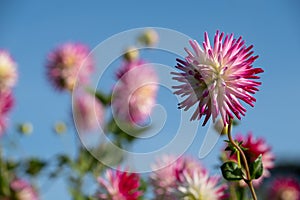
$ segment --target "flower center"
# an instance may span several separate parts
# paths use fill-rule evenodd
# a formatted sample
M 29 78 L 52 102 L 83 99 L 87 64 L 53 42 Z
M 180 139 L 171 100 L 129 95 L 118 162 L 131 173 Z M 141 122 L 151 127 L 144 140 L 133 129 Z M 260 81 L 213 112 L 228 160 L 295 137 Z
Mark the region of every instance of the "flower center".
M 5 78 L 9 76 L 10 76 L 12 70 L 11 69 L 8 65 L 0 65 L 0 76 L 1 78 Z
M 281 191 L 279 195 L 278 200 L 297 200 L 299 195 L 298 191 L 297 191 L 293 189 L 287 189 L 282 191 Z
M 63 66 L 68 67 L 73 67 L 75 65 L 76 61 L 76 56 L 72 55 L 68 55 L 64 60 L 64 64 L 66 64 Z

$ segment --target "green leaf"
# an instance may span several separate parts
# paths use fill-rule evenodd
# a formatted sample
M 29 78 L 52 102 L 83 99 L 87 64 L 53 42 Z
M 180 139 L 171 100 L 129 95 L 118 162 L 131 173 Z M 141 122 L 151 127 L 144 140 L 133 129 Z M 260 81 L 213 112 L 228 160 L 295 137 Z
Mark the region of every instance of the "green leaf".
M 232 126 L 238 126 L 240 123 L 241 122 L 235 119 L 232 121 Z
M 230 157 L 235 154 L 238 150 L 230 141 L 226 140 L 223 141 L 227 143 L 227 148 L 226 146 L 225 151 L 230 151 Z M 243 142 L 244 141 L 239 141 L 235 140 L 235 143 L 240 147 L 242 151 L 244 151 L 248 150 L 248 149 L 242 146 Z
M 229 151 L 230 153 L 230 157 L 236 153 L 238 151 L 236 147 L 229 141 L 224 141 L 227 142 L 227 148 L 226 146 L 225 151 Z
M 90 87 L 86 87 L 86 89 L 85 87 L 86 91 L 93 95 L 95 95 L 96 98 L 104 105 L 109 105 L 111 102 L 111 94 L 107 95 L 102 92 L 98 90 L 94 90 L 94 89 Z
M 258 158 L 252 163 L 250 163 L 249 169 L 250 171 L 251 179 L 257 179 L 263 174 L 263 170 L 262 155 L 260 154 Z
M 26 167 L 26 173 L 30 175 L 34 176 L 38 175 L 41 171 L 42 170 L 43 170 L 45 166 L 46 168 L 47 163 L 46 162 L 36 158 L 33 158 L 29 160 Z
M 243 174 L 242 170 L 238 165 L 237 163 L 232 161 L 227 161 L 229 162 L 225 162 L 221 167 L 222 174 L 225 179 L 229 181 L 235 181 L 243 179 Z
M 120 142 L 126 141 L 124 142 L 131 142 L 133 141 L 140 135 L 151 128 L 151 126 L 139 127 L 134 126 L 128 123 L 120 121 L 117 122 L 115 119 L 111 119 L 106 128 L 108 132 L 110 132 L 114 134 Z
M 95 93 L 95 97 L 100 101 L 103 103 L 101 104 L 108 105 L 111 103 L 111 95 L 106 95 L 100 92 L 101 91 L 96 91 Z
M 61 167 L 65 165 L 67 165 L 71 163 L 71 159 L 67 156 L 69 155 L 62 154 L 57 156 L 58 166 Z
M 7 167 L 6 165 L 7 170 L 12 171 L 16 169 L 18 166 L 19 168 L 20 163 L 12 160 L 7 160 Z

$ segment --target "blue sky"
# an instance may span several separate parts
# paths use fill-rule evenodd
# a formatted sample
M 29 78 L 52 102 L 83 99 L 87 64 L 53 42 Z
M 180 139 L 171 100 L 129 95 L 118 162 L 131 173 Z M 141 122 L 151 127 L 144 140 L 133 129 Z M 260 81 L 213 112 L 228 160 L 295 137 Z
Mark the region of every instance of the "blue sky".
M 240 1 L 236 0 L 218 1 L 114 1 L 61 1 L 57 0 L 47 1 L 32 1 L 0 0 L 0 48 L 9 50 L 17 62 L 19 71 L 19 81 L 15 89 L 16 105 L 11 116 L 11 126 L 8 132 L 14 132 L 13 124 L 20 122 L 29 121 L 34 124 L 34 134 L 30 137 L 21 139 L 22 148 L 14 150 L 14 156 L 23 156 L 34 155 L 49 158 L 56 153 L 63 152 L 74 153 L 76 137 L 72 128 L 65 136 L 57 137 L 51 129 L 54 122 L 61 120 L 70 121 L 70 95 L 56 92 L 50 85 L 45 75 L 45 62 L 47 53 L 59 44 L 69 41 L 77 41 L 85 43 L 93 48 L 101 42 L 113 35 L 129 29 L 143 27 L 159 27 L 173 29 L 183 33 L 201 42 L 203 38 L 203 32 L 207 31 L 211 37 L 218 30 L 243 36 L 247 45 L 254 44 L 254 51 L 261 57 L 256 61 L 255 66 L 261 67 L 266 71 L 262 75 L 263 84 L 256 95 L 257 101 L 254 108 L 247 107 L 248 111 L 241 124 L 234 131 L 245 133 L 251 130 L 255 135 L 264 137 L 272 147 L 279 159 L 290 158 L 299 158 L 300 147 L 299 142 L 300 137 L 298 127 L 300 123 L 299 114 L 300 110 L 299 67 L 300 39 L 299 12 L 300 4 L 297 0 L 277 1 Z M 60 182 L 52 184 L 47 182 L 47 188 L 43 188 L 43 199 L 67 199 L 65 186 Z M 163 54 L 144 54 L 148 60 L 154 60 L 171 66 L 175 65 L 175 57 Z M 217 159 L 218 152 L 222 145 L 221 141 L 215 148 L 203 161 L 206 166 L 212 167 L 218 164 Z M 187 153 L 197 155 L 202 140 L 207 127 L 199 129 L 196 139 Z M 159 98 L 160 104 L 169 106 L 166 111 L 175 112 L 177 103 L 174 99 L 173 111 L 169 99 L 162 94 Z M 172 113 L 167 118 L 169 124 L 164 139 L 172 138 L 172 132 L 177 127 L 172 127 Z M 146 148 L 152 149 L 158 144 L 153 141 Z M 140 149 L 144 144 L 138 142 L 133 148 Z M 113 80 L 113 73 L 108 78 L 108 82 Z

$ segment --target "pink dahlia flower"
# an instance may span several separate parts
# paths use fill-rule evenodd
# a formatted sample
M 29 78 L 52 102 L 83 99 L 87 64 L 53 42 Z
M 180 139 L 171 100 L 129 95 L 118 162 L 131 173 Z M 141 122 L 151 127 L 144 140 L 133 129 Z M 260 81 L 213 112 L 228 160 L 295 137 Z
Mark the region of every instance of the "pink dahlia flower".
M 156 96 L 158 88 L 157 81 L 159 80 L 155 71 L 150 65 L 145 63 L 141 61 L 126 62 L 120 69 L 117 74 L 119 80 L 114 88 L 112 99 L 112 108 L 118 119 L 125 122 L 130 122 L 131 124 L 135 124 L 144 122 L 151 113 L 153 107 L 156 101 Z
M 11 92 L 0 92 L 0 136 L 2 135 L 5 130 L 7 122 L 7 115 L 8 113 L 12 108 L 14 104 L 14 100 L 12 95 Z
M 141 65 L 146 65 L 148 64 L 144 61 L 139 59 L 140 60 L 135 60 L 128 62 L 129 61 L 124 61 L 120 67 L 116 74 L 117 78 L 119 79 L 128 72 L 136 67 L 143 66 Z
M 169 200 L 176 199 L 177 195 L 176 191 L 179 183 L 183 181 L 184 177 L 183 176 L 183 172 L 186 171 L 191 174 L 195 171 L 205 171 L 206 169 L 201 166 L 198 162 L 190 157 L 181 157 L 176 160 L 175 156 L 164 155 L 161 159 L 156 162 L 152 167 L 153 171 L 150 176 L 151 182 L 154 188 L 154 192 L 158 200 L 159 199 L 164 199 Z
M 178 63 L 176 67 L 182 72 L 171 72 L 174 76 L 173 79 L 178 81 L 183 84 L 174 87 L 176 96 L 187 97 L 179 104 L 179 108 L 186 110 L 190 109 L 193 105 L 197 105 L 196 110 L 192 116 L 191 120 L 199 119 L 205 115 L 204 126 L 212 115 L 213 122 L 221 114 L 224 125 L 229 124 L 229 118 L 234 118 L 234 114 L 238 119 L 242 119 L 240 115 L 245 115 L 246 110 L 239 100 L 241 100 L 253 107 L 256 100 L 252 95 L 259 89 L 257 87 L 262 83 L 252 80 L 260 77 L 255 75 L 264 71 L 260 68 L 253 68 L 252 64 L 259 56 L 252 56 L 253 52 L 251 50 L 253 46 L 246 47 L 244 42 L 240 36 L 238 39 L 233 39 L 233 34 L 227 35 L 223 41 L 224 34 L 217 31 L 214 40 L 213 46 L 211 46 L 207 33 L 204 34 L 205 40 L 203 43 L 203 50 L 195 40 L 190 42 L 193 49 L 194 53 L 185 48 L 188 55 L 184 60 L 177 59 Z
M 206 192 L 214 192 L 213 190 L 217 191 L 218 195 L 224 192 L 225 188 L 217 186 L 218 178 L 213 178 L 211 179 L 203 176 L 208 176 L 208 171 L 198 162 L 192 158 L 184 156 L 176 160 L 174 156 L 163 156 L 161 160 L 158 160 L 156 164 L 152 167 L 153 171 L 150 176 L 151 180 L 151 183 L 154 188 L 154 192 L 157 199 L 161 199 L 172 200 L 181 199 L 187 195 L 188 195 L 189 187 L 194 187 L 190 184 L 193 184 L 192 181 L 195 178 L 199 178 L 193 175 L 201 175 L 200 178 L 205 178 L 206 182 L 201 182 L 203 185 L 199 185 L 195 189 L 200 190 L 201 188 L 210 189 Z M 209 185 L 205 185 L 203 184 L 211 184 Z M 204 196 L 209 194 L 203 194 Z M 191 180 L 190 182 L 187 180 Z
M 227 189 L 227 185 L 223 184 L 219 184 L 220 182 L 220 177 L 218 176 L 214 176 L 210 177 L 207 171 L 200 172 L 198 171 L 194 171 L 192 175 L 184 171 L 183 176 L 184 174 L 184 180 L 178 187 L 180 199 L 186 200 L 195 199 L 216 200 L 223 199 L 227 198 L 227 194 L 226 196 L 225 191 Z
M 246 137 L 240 134 L 236 136 L 236 140 L 240 142 L 243 141 L 242 146 L 247 149 L 244 152 L 248 162 L 253 162 L 260 156 L 258 155 L 262 155 L 263 170 L 263 174 L 259 179 L 253 180 L 253 182 L 254 186 L 258 186 L 262 181 L 265 177 L 269 177 L 270 175 L 270 171 L 268 171 L 274 167 L 274 161 L 275 157 L 273 153 L 271 151 L 271 147 L 267 144 L 263 138 L 255 138 L 252 133 L 248 133 Z M 230 158 L 232 158 L 236 161 L 236 157 L 235 155 Z
M 8 91 L 14 87 L 16 83 L 17 79 L 17 73 L 16 64 L 14 60 L 13 60 L 11 56 L 7 51 L 1 50 L 0 51 L 0 92 L 7 91 Z
M 104 108 L 101 102 L 100 102 L 92 95 L 80 89 L 79 89 L 74 92 L 73 105 L 73 111 L 74 121 L 79 131 L 86 132 L 94 131 L 100 128 L 100 127 L 103 123 L 104 117 Z
M 13 181 L 10 186 L 14 193 L 15 193 L 16 197 L 17 200 L 38 200 L 39 198 L 37 193 L 33 187 L 26 181 L 21 179 L 17 179 Z
M 80 85 L 89 83 L 91 73 L 92 73 L 94 68 L 93 61 L 90 56 L 88 56 L 89 52 L 89 48 L 83 44 L 77 43 L 67 43 L 60 46 L 48 55 L 47 68 L 47 73 L 50 80 L 54 86 L 60 90 L 66 90 L 64 89 L 73 90 L 76 83 L 80 83 Z
M 293 178 L 285 177 L 281 177 L 283 178 L 278 178 L 274 180 L 271 184 L 271 186 L 269 192 L 269 198 L 267 199 L 278 200 L 300 200 L 300 183 L 296 180 Z
M 138 200 L 143 194 L 143 192 L 139 190 L 140 184 L 140 178 L 137 174 L 126 172 L 122 172 L 118 170 L 115 171 L 109 168 L 106 172 L 106 178 L 101 177 L 97 179 L 99 183 L 102 188 L 101 192 L 98 192 L 97 197 L 102 200 Z

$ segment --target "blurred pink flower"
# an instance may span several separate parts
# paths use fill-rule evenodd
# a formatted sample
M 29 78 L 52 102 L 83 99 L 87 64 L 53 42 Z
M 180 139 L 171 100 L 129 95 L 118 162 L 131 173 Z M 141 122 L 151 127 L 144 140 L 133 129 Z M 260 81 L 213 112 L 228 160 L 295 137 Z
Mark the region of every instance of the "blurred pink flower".
M 17 81 L 18 74 L 17 73 L 16 64 L 14 60 L 13 60 L 11 56 L 7 51 L 3 50 L 0 49 L 0 92 L 8 91 L 12 89 L 15 85 Z
M 12 95 L 10 91 L 6 91 L 8 92 L 0 92 L 0 137 L 3 134 L 6 128 L 7 121 L 7 117 L 8 113 L 12 108 L 14 104 L 14 100 Z
M 248 162 L 254 162 L 255 158 L 256 160 L 261 153 L 262 157 L 263 169 L 263 174 L 259 179 L 253 180 L 253 184 L 254 186 L 258 186 L 262 181 L 265 177 L 269 177 L 270 175 L 270 171 L 268 171 L 274 167 L 274 161 L 275 157 L 273 153 L 271 151 L 271 147 L 267 144 L 263 138 L 255 138 L 252 133 L 248 133 L 246 137 L 241 134 L 239 134 L 235 137 L 238 142 L 239 142 L 243 141 L 242 146 L 247 149 L 244 152 Z M 231 158 L 235 159 L 236 161 L 236 157 L 234 154 Z
M 139 190 L 140 184 L 140 178 L 138 174 L 131 173 L 127 172 L 122 172 L 118 170 L 115 171 L 109 168 L 106 172 L 106 178 L 101 177 L 97 178 L 99 183 L 102 188 L 101 192 L 98 192 L 97 197 L 102 200 L 137 200 L 143 195 L 143 191 Z
M 48 55 L 47 66 L 47 73 L 50 80 L 55 87 L 60 90 L 73 90 L 76 83 L 82 84 L 86 84 L 89 82 L 91 73 L 93 72 L 94 67 L 94 63 L 89 54 L 89 48 L 83 44 L 77 43 L 67 43 L 60 46 Z
M 136 60 L 135 60 L 128 62 L 129 61 L 124 61 L 121 65 L 119 69 L 116 74 L 117 78 L 119 79 L 129 71 L 132 69 L 136 68 L 134 67 L 139 67 L 143 65 L 147 65 L 148 64 L 144 61 L 140 59 Z
M 154 69 L 148 64 L 142 61 L 134 61 L 130 62 L 124 63 L 118 72 L 117 76 L 119 80 L 114 88 L 112 99 L 112 108 L 118 119 L 125 122 L 129 122 L 133 124 L 140 123 L 144 122 L 151 113 L 153 107 L 156 101 L 156 96 L 158 88 L 157 82 L 158 78 L 156 73 Z
M 270 189 L 268 193 L 268 199 L 277 200 L 300 200 L 300 184 L 296 179 L 288 177 L 281 177 L 283 178 L 278 178 L 273 181 L 270 186 Z
M 168 199 L 166 200 L 176 199 L 177 195 L 175 191 L 177 190 L 178 183 L 183 181 L 183 171 L 188 171 L 191 175 L 194 170 L 201 171 L 206 170 L 199 163 L 190 157 L 181 157 L 176 160 L 175 156 L 169 155 L 164 155 L 161 159 L 157 160 L 157 161 L 152 167 L 153 171 L 150 176 L 151 182 L 154 188 L 154 192 L 158 200 L 159 199 Z
M 26 181 L 21 179 L 15 179 L 11 184 L 11 188 L 14 192 L 17 200 L 38 200 L 39 198 L 37 193 L 33 187 Z
M 219 114 L 221 115 L 224 125 L 229 123 L 229 118 L 234 118 L 234 114 L 238 119 L 242 119 L 240 115 L 245 115 L 246 110 L 240 102 L 240 99 L 253 107 L 256 100 L 252 95 L 259 89 L 257 88 L 261 83 L 250 79 L 260 79 L 256 74 L 263 72 L 262 68 L 253 68 L 252 64 L 259 56 L 250 56 L 254 53 L 251 50 L 253 46 L 246 47 L 244 42 L 240 36 L 238 39 L 233 39 L 233 34 L 226 35 L 223 42 L 224 33 L 217 31 L 214 40 L 213 48 L 211 45 L 207 33 L 204 34 L 205 40 L 203 43 L 203 50 L 195 40 L 190 42 L 193 49 L 194 53 L 185 48 L 188 55 L 184 61 L 177 58 L 178 63 L 176 67 L 182 72 L 171 72 L 174 76 L 173 79 L 178 81 L 183 84 L 176 86 L 172 86 L 175 90 L 175 94 L 186 98 L 179 104 L 179 108 L 186 110 L 190 109 L 193 105 L 197 104 L 197 108 L 191 118 L 191 120 L 199 119 L 205 115 L 203 125 L 206 124 L 210 117 L 215 121 Z
M 219 184 L 220 182 L 220 177 L 218 176 L 210 176 L 207 172 L 207 171 L 200 172 L 198 171 L 194 171 L 192 175 L 184 171 L 183 176 L 184 174 L 184 181 L 180 184 L 178 188 L 180 195 L 180 199 L 186 200 L 195 199 L 216 200 L 228 198 L 225 192 L 226 188 L 227 190 L 227 185 L 223 184 Z
M 188 192 L 189 188 L 193 183 L 187 180 L 195 180 L 192 178 L 198 178 L 193 176 L 196 174 L 199 175 L 203 178 L 208 175 L 208 171 L 198 162 L 192 158 L 187 156 L 180 157 L 176 160 L 174 156 L 168 156 L 166 155 L 161 158 L 163 159 L 157 161 L 152 167 L 153 171 L 151 175 L 150 174 L 151 183 L 154 188 L 154 192 L 157 199 L 162 199 L 171 200 L 180 199 L 185 196 L 186 192 Z M 201 182 L 201 184 L 209 184 L 214 183 L 211 185 L 198 185 L 196 189 L 204 188 L 208 189 L 210 188 L 209 192 L 213 191 L 215 187 L 217 183 L 216 178 L 211 179 L 213 180 L 207 179 L 207 182 Z M 225 186 L 224 189 L 216 190 L 221 192 L 217 194 L 220 194 L 225 191 Z M 203 195 L 207 195 L 204 192 Z
M 80 132 L 87 132 L 94 131 L 98 129 L 103 125 L 104 115 L 104 108 L 101 102 L 97 99 L 91 94 L 84 91 L 80 89 L 76 89 L 73 96 L 73 113 L 74 121 L 76 125 Z

